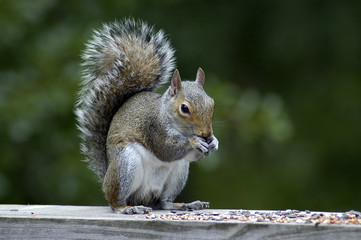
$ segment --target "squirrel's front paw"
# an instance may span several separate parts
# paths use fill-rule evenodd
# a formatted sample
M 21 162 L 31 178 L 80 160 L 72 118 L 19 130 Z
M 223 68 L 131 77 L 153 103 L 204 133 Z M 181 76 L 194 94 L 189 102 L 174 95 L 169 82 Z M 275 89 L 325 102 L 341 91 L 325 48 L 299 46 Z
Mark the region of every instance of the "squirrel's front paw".
M 215 136 L 213 134 L 211 137 L 205 138 L 199 137 L 197 136 L 195 140 L 195 148 L 201 153 L 205 156 L 206 156 L 210 155 L 213 151 L 218 150 L 218 146 L 219 142 Z
M 212 136 L 207 138 L 206 140 L 209 146 L 208 151 L 208 155 L 212 153 L 214 151 L 218 150 L 218 146 L 219 142 L 217 138 L 213 135 Z
M 194 148 L 199 151 L 202 155 L 207 156 L 208 156 L 209 149 L 209 145 L 206 140 L 207 139 L 205 139 L 201 137 L 197 136 L 193 141 L 194 144 Z

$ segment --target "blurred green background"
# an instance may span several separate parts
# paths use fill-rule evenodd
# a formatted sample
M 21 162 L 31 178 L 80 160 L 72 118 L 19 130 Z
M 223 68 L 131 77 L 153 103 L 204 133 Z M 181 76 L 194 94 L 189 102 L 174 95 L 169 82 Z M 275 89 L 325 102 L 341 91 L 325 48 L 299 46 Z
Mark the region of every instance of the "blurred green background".
M 201 200 L 210 201 L 213 208 L 283 209 L 287 208 L 342 211 L 361 208 L 361 5 L 361 1 L 313 0 L 298 1 L 278 0 L 274 1 L 152 0 L 93 1 L 47 0 L 1 0 L 0 8 L 0 203 L 43 204 L 107 205 L 95 176 L 82 161 L 73 111 L 79 80 L 80 55 L 86 41 L 90 38 L 92 29 L 100 27 L 102 23 L 133 16 L 165 30 L 176 49 L 177 65 L 183 79 L 194 79 L 197 69 L 200 65 L 206 72 L 206 91 L 216 100 L 216 110 L 214 131 L 220 142 L 220 149 L 210 157 L 192 164 L 188 184 L 177 200 L 184 201 Z

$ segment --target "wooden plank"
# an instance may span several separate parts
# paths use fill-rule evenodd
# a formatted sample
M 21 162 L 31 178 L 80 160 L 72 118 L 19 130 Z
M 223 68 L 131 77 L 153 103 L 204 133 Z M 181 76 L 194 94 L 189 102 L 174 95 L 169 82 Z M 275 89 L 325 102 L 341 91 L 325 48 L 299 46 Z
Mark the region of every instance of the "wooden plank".
M 361 225 L 353 224 L 345 225 L 284 223 L 254 222 L 243 222 L 232 218 L 226 221 L 204 220 L 169 220 L 159 219 L 166 214 L 171 214 L 170 211 L 153 211 L 151 215 L 126 215 L 113 213 L 109 207 L 81 206 L 24 205 L 0 205 L 0 238 L 7 239 L 75 239 L 149 239 L 272 239 L 340 239 L 361 239 Z M 196 211 L 200 213 L 218 212 L 222 216 L 233 210 L 217 210 Z M 258 211 L 262 212 L 269 213 L 269 211 Z

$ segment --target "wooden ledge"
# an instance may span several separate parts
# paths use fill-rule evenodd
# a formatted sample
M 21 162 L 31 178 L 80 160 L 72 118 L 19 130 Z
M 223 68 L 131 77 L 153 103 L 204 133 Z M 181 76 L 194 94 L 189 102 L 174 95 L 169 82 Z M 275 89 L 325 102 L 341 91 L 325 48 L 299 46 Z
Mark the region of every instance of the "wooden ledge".
M 135 239 L 272 239 L 338 239 L 361 239 L 361 224 L 352 224 L 296 223 L 274 223 L 262 221 L 243 221 L 229 217 L 232 212 L 241 216 L 247 213 L 237 210 L 228 210 L 210 209 L 192 212 L 184 211 L 171 212 L 167 211 L 155 211 L 147 215 L 126 215 L 113 213 L 109 207 L 83 206 L 26 205 L 0 205 L 0 228 L 1 238 L 10 239 L 19 239 L 23 238 L 44 239 L 120 239 L 128 238 Z M 272 214 L 276 211 L 249 211 L 251 215 Z M 342 216 L 343 213 L 315 213 L 311 214 L 320 214 L 324 216 L 335 215 Z

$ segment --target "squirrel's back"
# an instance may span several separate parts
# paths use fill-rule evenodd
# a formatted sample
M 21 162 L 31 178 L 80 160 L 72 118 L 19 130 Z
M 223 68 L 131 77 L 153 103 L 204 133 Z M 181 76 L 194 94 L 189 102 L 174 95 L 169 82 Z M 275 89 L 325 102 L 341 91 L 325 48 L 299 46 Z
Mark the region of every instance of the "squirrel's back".
M 128 98 L 141 91 L 150 91 L 166 81 L 174 67 L 174 51 L 171 47 L 169 42 L 165 37 L 162 31 L 155 32 L 153 28 L 142 22 L 129 19 L 104 25 L 101 29 L 94 31 L 93 37 L 88 43 L 85 50 L 82 55 L 83 66 L 81 87 L 75 111 L 82 139 L 82 151 L 86 156 L 86 160 L 90 162 L 90 167 L 96 172 L 101 180 L 104 178 L 108 164 L 106 150 L 106 141 L 109 128 L 112 119 L 118 109 Z

